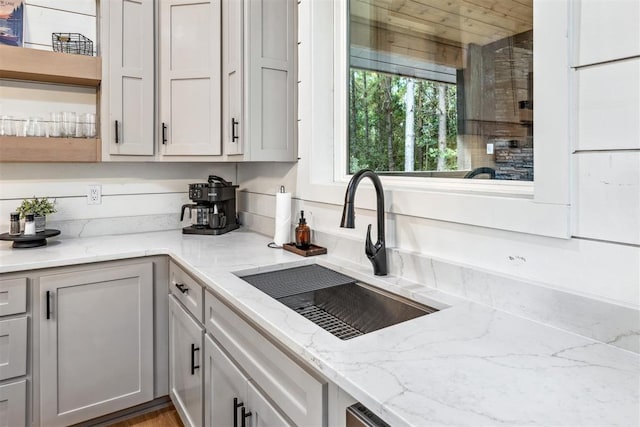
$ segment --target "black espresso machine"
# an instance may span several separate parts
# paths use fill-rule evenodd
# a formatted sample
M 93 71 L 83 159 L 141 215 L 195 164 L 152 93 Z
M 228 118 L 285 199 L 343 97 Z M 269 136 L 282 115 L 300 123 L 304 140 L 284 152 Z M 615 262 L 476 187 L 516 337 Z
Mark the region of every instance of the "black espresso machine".
M 184 218 L 185 210 L 188 210 L 191 220 L 191 225 L 183 228 L 183 234 L 194 234 L 217 235 L 222 234 L 239 228 L 236 216 L 236 190 L 239 186 L 235 185 L 215 175 L 210 175 L 207 183 L 195 183 L 189 185 L 189 198 L 195 203 L 182 205 L 181 214 L 181 222 Z

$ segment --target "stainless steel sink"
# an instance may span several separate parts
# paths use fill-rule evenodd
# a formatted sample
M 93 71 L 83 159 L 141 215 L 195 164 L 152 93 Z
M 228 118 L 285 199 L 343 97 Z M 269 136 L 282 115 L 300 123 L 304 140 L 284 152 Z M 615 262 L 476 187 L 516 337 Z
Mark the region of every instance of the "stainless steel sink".
M 431 313 L 439 310 L 387 292 L 330 269 L 317 265 L 306 266 L 241 277 L 243 279 L 285 305 L 339 338 L 345 340 L 349 339 Z
M 363 283 L 357 282 L 312 291 L 277 299 L 282 303 L 305 317 L 339 338 L 345 340 L 438 311 L 434 308 L 422 305 L 372 287 Z

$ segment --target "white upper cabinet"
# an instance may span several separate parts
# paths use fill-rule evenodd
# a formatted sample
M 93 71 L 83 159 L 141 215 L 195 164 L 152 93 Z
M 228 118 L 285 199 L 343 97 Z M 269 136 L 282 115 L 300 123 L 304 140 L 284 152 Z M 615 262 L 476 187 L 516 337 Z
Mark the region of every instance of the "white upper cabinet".
M 243 155 L 233 160 L 262 161 L 294 161 L 297 155 L 296 138 L 297 113 L 296 108 L 296 43 L 295 33 L 297 2 L 293 0 L 253 0 L 249 1 L 223 0 L 222 10 L 223 16 L 223 117 L 222 122 L 224 149 L 226 155 Z
M 296 161 L 297 154 L 296 0 L 115 0 L 101 3 L 101 23 L 105 61 L 105 95 L 102 101 L 102 134 L 105 141 L 103 155 L 106 160 L 138 160 L 144 155 L 149 160 L 178 161 Z
M 159 42 L 160 120 L 159 133 L 162 156 L 215 155 L 222 155 L 220 139 L 221 95 L 221 67 L 220 63 L 221 29 L 220 0 L 204 1 L 164 0 L 158 3 L 160 8 L 159 29 Z
M 243 112 L 243 26 L 243 14 L 244 8 L 243 1 L 233 0 L 223 0 L 222 8 L 223 18 L 222 24 L 223 38 L 223 47 L 222 51 L 223 59 L 222 85 L 223 91 L 223 113 L 222 124 L 224 147 L 225 153 L 230 155 L 243 154 L 244 133 L 240 125 L 245 123 Z
M 109 112 L 105 138 L 108 142 L 110 155 L 145 155 L 149 156 L 154 155 L 154 0 L 113 0 L 108 2 L 109 12 L 109 45 L 110 49 L 109 64 Z

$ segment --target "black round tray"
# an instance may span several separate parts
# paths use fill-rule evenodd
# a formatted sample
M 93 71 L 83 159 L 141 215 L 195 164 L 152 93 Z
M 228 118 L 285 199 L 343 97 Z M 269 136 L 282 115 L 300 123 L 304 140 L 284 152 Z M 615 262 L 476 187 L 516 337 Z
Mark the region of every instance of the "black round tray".
M 59 235 L 61 230 L 49 229 L 45 229 L 44 231 L 36 233 L 35 235 L 26 235 L 22 234 L 18 235 L 11 235 L 8 233 L 4 233 L 0 234 L 0 240 L 13 241 L 12 248 L 30 248 L 43 246 L 47 245 L 47 238 Z

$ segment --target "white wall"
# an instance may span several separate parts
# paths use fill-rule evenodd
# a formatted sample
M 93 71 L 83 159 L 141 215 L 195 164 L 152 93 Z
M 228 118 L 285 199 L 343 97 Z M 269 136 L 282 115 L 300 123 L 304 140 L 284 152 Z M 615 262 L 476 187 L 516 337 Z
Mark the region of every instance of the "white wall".
M 640 35 L 637 23 L 640 16 L 640 4 L 635 0 L 583 0 L 571 3 L 571 40 L 576 56 L 568 61 L 575 87 L 571 89 L 570 116 L 572 164 L 571 177 L 571 239 L 560 239 L 474 226 L 413 215 L 387 214 L 388 246 L 438 259 L 524 279 L 548 287 L 640 309 L 640 134 L 639 127 Z M 247 165 L 239 165 L 239 179 L 244 190 L 245 221 L 266 234 L 272 233 L 273 195 L 280 184 L 293 188 L 302 185 L 299 172 L 295 180 L 290 165 L 282 164 L 260 169 Z M 339 229 L 341 207 L 339 203 L 320 203 L 294 195 L 298 200 L 294 209 L 304 208 L 312 228 L 342 238 L 364 241 L 367 223 L 375 223 L 375 211 L 358 209 L 355 230 Z M 302 98 L 306 92 L 300 91 L 301 127 L 305 125 L 305 115 L 331 114 L 330 110 L 306 111 L 312 100 Z M 307 158 L 307 162 L 319 164 L 331 175 L 330 158 Z M 310 141 L 301 138 L 299 151 L 302 157 L 311 156 Z M 300 52 L 300 70 L 307 66 L 302 62 L 312 60 Z M 394 191 L 386 191 L 389 207 L 394 203 Z M 320 81 L 303 81 L 301 85 L 320 87 Z M 331 133 L 330 129 L 313 129 L 317 133 Z M 491 215 L 496 214 L 489 209 L 480 214 Z M 426 213 L 431 206 L 419 206 Z M 391 266 L 392 271 L 398 271 L 400 266 Z
M 15 210 L 23 198 L 39 196 L 55 197 L 57 212 L 47 219 L 54 222 L 67 221 L 168 215 L 175 220 L 171 223 L 164 223 L 161 228 L 178 228 L 180 224 L 178 217 L 182 203 L 189 203 L 188 194 L 188 183 L 205 182 L 209 174 L 215 174 L 236 182 L 235 164 L 143 163 L 131 163 L 121 164 L 102 163 L 98 164 L 2 164 L 0 171 L 0 229 L 7 229 L 10 212 Z M 102 203 L 98 205 L 87 205 L 87 191 L 90 184 L 99 184 L 102 190 Z
M 52 50 L 51 32 L 80 33 L 94 42 L 94 50 L 97 46 L 96 15 L 96 0 L 25 0 L 24 29 L 24 47 L 48 50 Z

